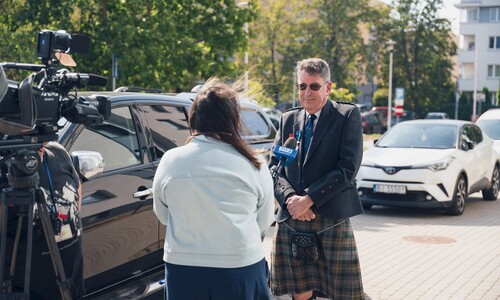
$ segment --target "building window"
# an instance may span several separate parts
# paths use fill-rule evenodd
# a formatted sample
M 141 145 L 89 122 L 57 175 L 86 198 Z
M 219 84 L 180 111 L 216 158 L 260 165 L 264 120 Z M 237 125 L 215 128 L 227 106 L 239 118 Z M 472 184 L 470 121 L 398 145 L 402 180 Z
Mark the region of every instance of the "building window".
M 467 13 L 467 22 L 477 22 L 478 20 L 479 9 L 477 8 L 466 9 Z
M 500 65 L 488 65 L 488 77 L 493 78 L 500 78 Z
M 490 22 L 496 22 L 500 21 L 500 7 L 494 7 L 490 8 Z
M 500 36 L 495 36 L 493 37 L 489 37 L 489 49 L 500 49 Z
M 468 45 L 468 50 L 471 51 L 475 50 L 475 42 L 473 41 L 471 42 L 469 42 Z

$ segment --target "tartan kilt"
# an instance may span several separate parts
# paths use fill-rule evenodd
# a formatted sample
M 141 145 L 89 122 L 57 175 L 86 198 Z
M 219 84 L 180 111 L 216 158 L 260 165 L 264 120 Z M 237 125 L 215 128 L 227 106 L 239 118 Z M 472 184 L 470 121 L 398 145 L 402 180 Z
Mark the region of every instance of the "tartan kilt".
M 319 234 L 318 235 L 321 247 L 320 257 L 315 263 L 306 265 L 293 259 L 291 248 L 291 235 L 293 231 L 288 227 L 284 223 L 299 232 L 316 233 L 342 221 L 316 214 L 316 218 L 310 222 L 294 220 L 290 217 L 282 223 L 277 223 L 271 255 L 271 273 L 270 286 L 272 294 L 278 296 L 286 294 L 298 294 L 313 290 L 316 295 L 333 299 L 364 299 L 362 279 L 356 244 L 351 224 L 349 219 L 338 225 Z

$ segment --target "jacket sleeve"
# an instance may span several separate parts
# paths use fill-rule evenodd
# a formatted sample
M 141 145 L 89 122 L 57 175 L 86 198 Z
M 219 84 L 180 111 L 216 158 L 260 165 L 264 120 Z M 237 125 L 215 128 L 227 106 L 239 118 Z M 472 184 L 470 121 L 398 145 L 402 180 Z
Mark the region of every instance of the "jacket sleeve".
M 261 197 L 258 199 L 257 208 L 257 222 L 259 226 L 261 235 L 263 235 L 265 232 L 271 225 L 274 220 L 274 205 L 273 182 L 269 170 L 265 166 L 265 162 L 262 156 L 262 166 L 259 172 L 260 180 Z
M 167 157 L 164 155 L 158 167 L 157 172 L 154 177 L 153 184 L 153 209 L 158 219 L 162 224 L 167 225 L 168 219 L 168 208 L 165 197 L 166 193 L 166 179 L 164 178 L 164 174 L 160 171 L 163 170 L 164 160 Z
M 308 195 L 312 198 L 316 206 L 321 206 L 342 192 L 353 186 L 355 178 L 361 163 L 363 151 L 363 142 L 361 116 L 358 109 L 352 108 L 348 113 L 345 123 L 342 127 L 338 156 L 335 166 L 331 171 L 308 186 L 305 190 Z

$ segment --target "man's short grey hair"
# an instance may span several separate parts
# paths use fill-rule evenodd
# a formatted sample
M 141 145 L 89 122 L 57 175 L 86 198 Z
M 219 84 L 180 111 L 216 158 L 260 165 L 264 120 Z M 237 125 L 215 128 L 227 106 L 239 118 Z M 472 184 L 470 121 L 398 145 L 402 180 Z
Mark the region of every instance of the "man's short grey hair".
M 297 77 L 301 71 L 304 71 L 311 75 L 318 75 L 318 74 L 323 78 L 325 82 L 330 81 L 330 69 L 328 64 L 325 60 L 318 58 L 310 58 L 299 61 L 297 64 L 296 71 Z

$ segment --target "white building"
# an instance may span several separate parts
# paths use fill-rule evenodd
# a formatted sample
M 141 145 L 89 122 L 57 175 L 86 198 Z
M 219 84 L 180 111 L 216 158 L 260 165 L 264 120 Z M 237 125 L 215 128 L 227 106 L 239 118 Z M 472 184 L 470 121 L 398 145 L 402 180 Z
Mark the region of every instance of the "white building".
M 495 94 L 500 90 L 500 0 L 461 0 L 454 6 L 460 9 L 460 24 L 459 28 L 460 40 L 458 55 L 459 78 L 458 83 L 458 87 L 459 91 L 467 93 L 471 97 L 474 90 L 481 92 L 485 86 L 491 94 L 492 103 L 495 99 Z

